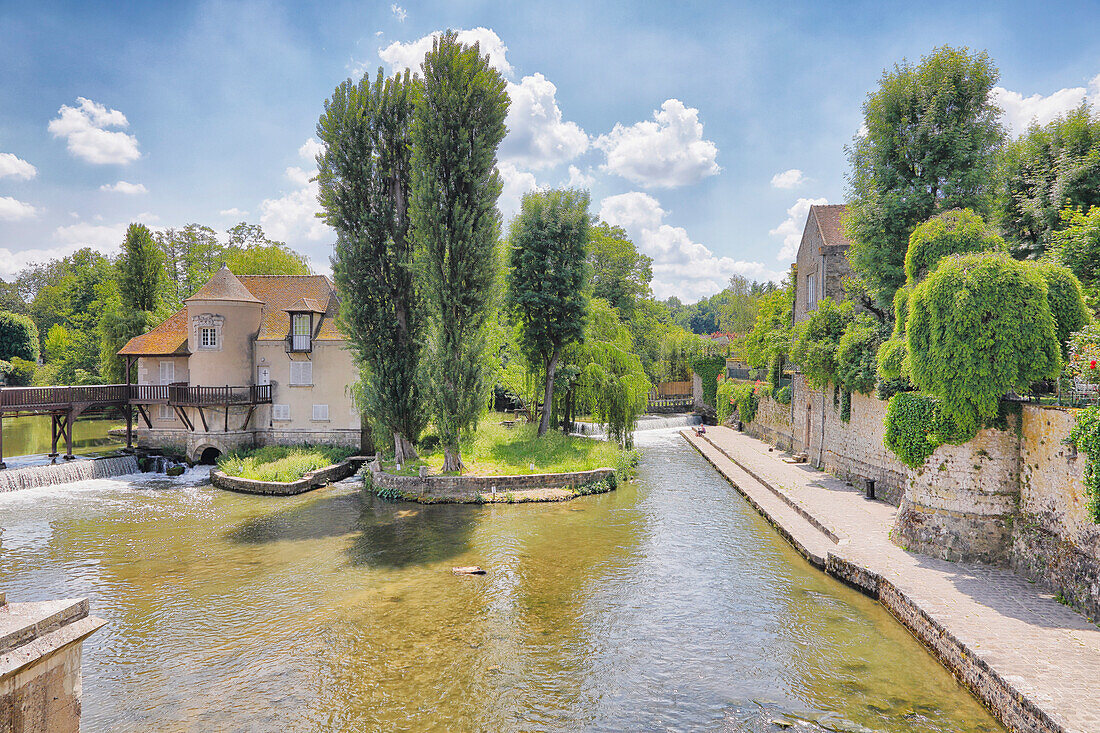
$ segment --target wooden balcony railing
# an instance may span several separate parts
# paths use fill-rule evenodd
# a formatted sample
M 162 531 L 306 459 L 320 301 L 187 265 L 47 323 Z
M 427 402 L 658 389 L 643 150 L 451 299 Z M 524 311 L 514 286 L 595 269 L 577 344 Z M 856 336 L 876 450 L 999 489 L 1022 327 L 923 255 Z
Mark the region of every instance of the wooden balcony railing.
M 211 387 L 180 385 L 137 385 L 116 384 L 110 385 L 24 387 L 0 387 L 0 410 L 8 412 L 63 409 L 73 405 L 82 405 L 144 403 L 164 403 L 182 406 L 195 406 L 241 404 L 266 404 L 272 401 L 271 385 Z
M 203 386 L 169 385 L 168 390 L 168 404 L 183 406 L 223 405 L 234 404 L 263 404 L 271 402 L 271 385 L 209 387 Z

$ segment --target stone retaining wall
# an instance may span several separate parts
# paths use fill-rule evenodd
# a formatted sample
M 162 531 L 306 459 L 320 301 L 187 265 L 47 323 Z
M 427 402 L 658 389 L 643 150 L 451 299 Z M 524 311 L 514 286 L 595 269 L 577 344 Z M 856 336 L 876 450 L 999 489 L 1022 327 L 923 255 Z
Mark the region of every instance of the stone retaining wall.
M 262 481 L 230 476 L 217 469 L 210 472 L 211 483 L 218 488 L 244 493 L 271 495 L 296 495 L 348 477 L 354 474 L 360 465 L 367 460 L 363 457 L 354 457 L 340 463 L 310 472 L 297 481 L 291 482 Z
M 793 450 L 794 442 L 791 417 L 791 404 L 782 404 L 767 395 L 760 397 L 756 414 L 753 420 L 744 426 L 745 432 L 757 438 L 776 446 L 782 450 Z
M 601 468 L 579 472 L 482 477 L 476 476 L 402 476 L 381 472 L 372 472 L 371 479 L 375 487 L 399 492 L 404 495 L 427 498 L 438 497 L 473 496 L 484 493 L 546 488 L 566 488 L 571 490 L 588 483 L 609 479 L 616 473 L 614 468 Z

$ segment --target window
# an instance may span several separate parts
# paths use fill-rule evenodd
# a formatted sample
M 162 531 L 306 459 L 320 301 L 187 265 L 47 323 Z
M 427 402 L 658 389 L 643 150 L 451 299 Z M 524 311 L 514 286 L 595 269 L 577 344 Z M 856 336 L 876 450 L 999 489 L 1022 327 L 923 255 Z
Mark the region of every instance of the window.
M 200 348 L 207 349 L 213 349 L 217 348 L 217 329 L 212 327 L 203 327 L 199 329 L 200 333 Z
M 258 369 L 257 384 L 262 386 L 270 384 L 270 367 L 259 367 Z
M 172 384 L 175 380 L 174 370 L 175 364 L 173 361 L 159 361 L 159 379 L 161 385 L 167 385 Z
M 290 364 L 290 384 L 300 386 L 312 386 L 312 362 L 308 361 L 292 361 Z
M 807 278 L 807 301 L 809 308 L 815 307 L 818 299 L 817 295 L 815 278 L 815 274 L 809 274 Z
M 272 420 L 282 421 L 286 421 L 290 420 L 290 410 L 288 404 L 272 404 Z
M 292 350 L 297 351 L 309 351 L 311 347 L 310 341 L 311 317 L 309 314 L 294 314 L 292 317 Z
M 158 405 L 158 419 L 163 420 L 175 420 L 175 414 L 172 408 L 168 405 Z
M 312 411 L 312 419 L 315 421 L 327 421 L 329 418 L 328 404 L 319 405 L 315 404 Z

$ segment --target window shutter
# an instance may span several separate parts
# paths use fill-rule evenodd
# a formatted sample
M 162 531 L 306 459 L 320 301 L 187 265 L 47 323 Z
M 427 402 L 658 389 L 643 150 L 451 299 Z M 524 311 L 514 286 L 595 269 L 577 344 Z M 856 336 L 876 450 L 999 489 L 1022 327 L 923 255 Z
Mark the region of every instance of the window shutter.
M 289 405 L 285 404 L 272 404 L 272 420 L 290 420 L 290 414 Z
M 295 361 L 291 363 L 291 384 L 296 385 L 312 385 L 312 362 L 308 361 Z
M 328 404 L 323 404 L 319 405 L 315 404 L 313 407 L 313 420 L 328 420 Z

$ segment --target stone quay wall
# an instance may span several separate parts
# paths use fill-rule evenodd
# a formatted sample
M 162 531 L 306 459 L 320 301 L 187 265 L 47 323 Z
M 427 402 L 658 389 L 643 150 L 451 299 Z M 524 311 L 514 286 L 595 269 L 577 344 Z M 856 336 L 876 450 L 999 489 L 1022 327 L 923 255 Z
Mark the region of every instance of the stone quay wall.
M 429 499 L 435 497 L 473 496 L 484 493 L 545 488 L 565 488 L 571 490 L 586 484 L 609 479 L 616 473 L 614 468 L 601 468 L 585 471 L 561 473 L 496 476 L 403 476 L 377 471 L 370 473 L 374 488 L 398 491 L 407 496 L 416 496 Z
M 908 549 L 954 561 L 967 560 L 1012 567 L 1018 573 L 1043 585 L 1094 620 L 1100 620 L 1100 526 L 1090 519 L 1084 485 L 1085 457 L 1066 442 L 1074 423 L 1074 409 L 1030 404 L 1021 405 L 1017 415 L 1010 415 L 1008 430 L 986 429 L 965 445 L 940 445 L 922 467 L 910 470 L 884 446 L 886 402 L 867 395 L 852 394 L 849 422 L 844 422 L 831 390 L 811 390 L 800 375 L 795 377 L 792 405 L 782 405 L 768 397 L 761 398 L 755 420 L 743 426 L 745 432 L 787 451 L 805 452 L 808 462 L 860 487 L 865 479 L 875 480 L 877 497 L 900 507 L 893 539 Z

